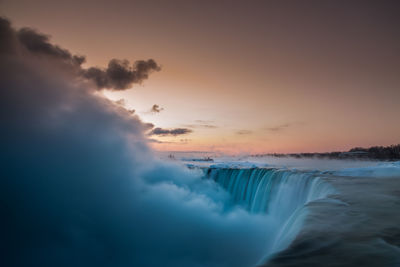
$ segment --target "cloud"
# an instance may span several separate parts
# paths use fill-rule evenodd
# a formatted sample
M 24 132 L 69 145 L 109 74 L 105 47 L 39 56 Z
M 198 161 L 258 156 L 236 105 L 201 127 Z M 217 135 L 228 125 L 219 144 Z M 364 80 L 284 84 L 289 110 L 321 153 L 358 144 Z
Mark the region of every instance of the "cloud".
M 269 127 L 265 128 L 269 131 L 274 132 L 280 132 L 292 126 L 294 124 L 287 123 L 286 124 L 276 125 L 278 126 Z
M 85 62 L 85 57 L 83 56 L 73 55 L 67 50 L 59 47 L 59 46 L 51 44 L 49 41 L 50 37 L 47 35 L 42 34 L 30 28 L 21 28 L 17 33 L 17 37 L 21 44 L 33 54 L 49 56 L 63 60 L 63 61 L 72 65 L 79 66 Z
M 144 80 L 148 78 L 148 75 L 152 72 L 161 70 L 161 67 L 152 59 L 145 61 L 143 60 L 137 61 L 131 66 L 128 60 L 124 60 L 112 59 L 109 63 L 107 68 L 91 67 L 88 69 L 83 69 L 82 72 L 83 77 L 90 79 L 94 81 L 98 88 L 105 88 L 115 90 L 123 90 L 128 89 L 135 83 L 140 83 Z
M 113 101 L 116 105 L 122 108 L 126 111 L 133 115 L 136 111 L 135 109 L 128 109 L 126 106 L 126 101 L 123 99 L 118 99 L 120 100 Z
M 146 140 L 150 143 L 163 144 L 168 144 L 172 142 L 167 141 L 162 141 L 152 138 L 150 138 Z
M 203 124 L 201 125 L 197 125 L 200 127 L 212 129 L 218 128 L 219 127 L 215 125 Z
M 295 127 L 303 126 L 307 123 L 300 121 L 296 121 L 298 122 L 293 122 L 281 124 L 275 126 L 265 127 L 264 129 L 270 132 L 275 133 L 280 133 L 285 131 L 290 128 Z
M 242 135 L 248 135 L 254 133 L 252 131 L 248 130 L 239 130 L 235 132 L 237 133 L 235 134 Z
M 158 128 L 154 128 L 149 134 L 150 135 L 169 136 L 167 135 L 175 136 L 188 134 L 193 132 L 191 129 L 183 128 L 165 129 L 157 127 Z
M 147 131 L 148 130 L 155 128 L 153 127 L 155 127 L 153 123 L 146 123 L 144 124 Z
M 159 144 L 168 144 L 183 145 L 187 144 L 193 139 L 179 139 L 179 141 L 175 142 L 177 141 L 163 141 L 153 138 L 149 138 L 146 140 L 150 143 Z
M 183 125 L 184 127 L 191 128 L 202 128 L 215 129 L 219 127 L 215 125 L 214 126 L 213 121 L 207 120 L 195 120 L 195 124 L 187 124 Z
M 215 129 L 219 127 L 215 125 L 203 124 L 187 124 L 183 125 L 184 127 L 191 128 L 202 128 Z
M 113 102 L 116 103 L 116 104 L 124 107 L 126 105 L 126 101 L 124 99 L 120 99 Z
M 153 59 L 136 61 L 131 65 L 128 60 L 123 60 L 113 59 L 109 61 L 107 68 L 93 67 L 86 69 L 81 66 L 86 60 L 84 56 L 78 55 L 72 55 L 69 51 L 58 46 L 50 43 L 50 36 L 41 33 L 31 28 L 25 27 L 14 32 L 11 29 L 9 21 L 0 17 L 2 26 L 2 44 L 1 50 L 10 52 L 23 54 L 27 52 L 31 56 L 33 55 L 38 57 L 51 59 L 63 65 L 82 78 L 93 81 L 98 89 L 123 90 L 131 88 L 133 84 L 139 84 L 148 78 L 149 74 L 155 71 L 160 71 L 161 68 Z
M 211 124 L 215 122 L 211 120 L 210 120 L 195 120 L 196 123 L 205 124 Z
M 11 28 L 11 24 L 7 19 L 0 17 L 0 54 L 2 55 L 9 54 L 11 55 L 16 53 L 16 47 L 18 46 L 18 42 L 14 29 Z
M 268 216 L 254 215 L 232 204 L 227 193 L 211 181 L 202 179 L 201 173 L 158 161 L 150 150 L 144 132 L 154 125 L 146 125 L 121 107 L 103 97 L 91 88 L 71 66 L 71 58 L 63 56 L 64 52 L 49 49 L 29 50 L 17 37 L 18 31 L 12 28 L 7 20 L 0 19 L 0 119 L 2 129 L 0 133 L 1 160 L 0 177 L 0 208 L 2 229 L 2 262 L 4 266 L 98 266 L 185 267 L 189 266 L 226 267 L 254 266 L 265 253 L 269 235 L 277 232 Z M 42 58 L 42 53 L 53 53 Z
M 150 112 L 155 113 L 159 113 L 165 109 L 163 107 L 162 109 L 159 105 L 155 104 L 154 104 L 151 109 Z

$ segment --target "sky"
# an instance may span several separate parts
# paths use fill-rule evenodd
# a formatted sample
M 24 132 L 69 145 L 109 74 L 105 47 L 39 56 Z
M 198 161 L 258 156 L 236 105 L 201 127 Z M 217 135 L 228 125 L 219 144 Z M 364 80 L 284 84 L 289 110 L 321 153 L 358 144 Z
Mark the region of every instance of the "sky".
M 131 88 L 109 88 L 100 92 L 136 114 L 144 121 L 154 125 L 148 134 L 152 145 L 156 150 L 181 151 L 218 151 L 228 153 L 315 152 L 346 150 L 356 146 L 390 145 L 399 143 L 400 87 L 400 4 L 396 1 L 121 1 L 50 1 L 0 0 L 0 14 L 10 19 L 15 27 L 31 27 L 51 36 L 51 42 L 66 48 L 74 54 L 86 56 L 85 67 L 106 68 L 111 59 L 126 59 L 132 62 L 141 59 L 152 59 L 162 68 Z

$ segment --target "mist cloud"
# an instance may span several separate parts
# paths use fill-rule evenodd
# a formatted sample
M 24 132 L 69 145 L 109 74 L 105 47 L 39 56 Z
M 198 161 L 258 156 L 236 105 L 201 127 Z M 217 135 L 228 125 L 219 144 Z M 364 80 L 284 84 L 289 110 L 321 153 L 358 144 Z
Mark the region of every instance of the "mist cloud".
M 214 183 L 201 179 L 201 174 L 181 167 L 158 162 L 148 147 L 144 132 L 153 126 L 142 123 L 139 118 L 112 102 L 98 95 L 73 67 L 80 64 L 62 48 L 35 46 L 28 47 L 18 38 L 18 30 L 12 29 L 8 20 L 0 19 L 0 119 L 3 127 L 0 133 L 0 197 L 1 227 L 3 231 L 1 241 L 3 266 L 113 266 L 220 267 L 229 266 L 238 267 L 254 265 L 263 254 L 268 244 L 269 229 L 273 229 L 273 222 L 265 216 L 251 214 L 230 204 L 228 194 Z M 46 42 L 46 38 L 42 37 L 29 43 Z

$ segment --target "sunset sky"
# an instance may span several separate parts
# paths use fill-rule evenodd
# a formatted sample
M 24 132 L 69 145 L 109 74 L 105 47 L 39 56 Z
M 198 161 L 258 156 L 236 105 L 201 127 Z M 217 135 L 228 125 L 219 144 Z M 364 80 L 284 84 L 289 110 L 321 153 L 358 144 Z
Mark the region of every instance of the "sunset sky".
M 126 59 L 132 62 L 139 59 L 154 59 L 163 69 L 154 73 L 140 85 L 134 85 L 132 89 L 117 91 L 102 91 L 106 96 L 115 101 L 122 99 L 126 109 L 132 109 L 145 121 L 166 132 L 149 136 L 155 149 L 177 151 L 219 151 L 229 153 L 300 152 L 345 150 L 357 146 L 389 145 L 400 143 L 400 1 L 160 1 L 108 1 L 0 0 L 0 14 L 10 19 L 16 28 L 28 26 L 50 35 L 52 42 L 66 48 L 75 54 L 86 55 L 86 66 L 106 67 L 111 58 Z M 177 128 L 186 130 L 172 134 Z

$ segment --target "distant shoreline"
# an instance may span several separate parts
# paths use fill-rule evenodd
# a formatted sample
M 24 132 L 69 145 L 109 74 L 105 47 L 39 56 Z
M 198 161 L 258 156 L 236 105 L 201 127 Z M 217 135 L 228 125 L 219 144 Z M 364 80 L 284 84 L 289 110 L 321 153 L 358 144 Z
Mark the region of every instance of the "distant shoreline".
M 271 157 L 285 158 L 289 157 L 298 158 L 309 158 L 332 159 L 347 159 L 362 160 L 369 159 L 367 160 L 388 161 L 395 161 L 400 160 L 400 144 L 385 147 L 381 146 L 377 146 L 366 148 L 356 147 L 344 152 L 329 152 L 301 153 L 276 153 L 256 154 L 250 155 L 253 157 Z

